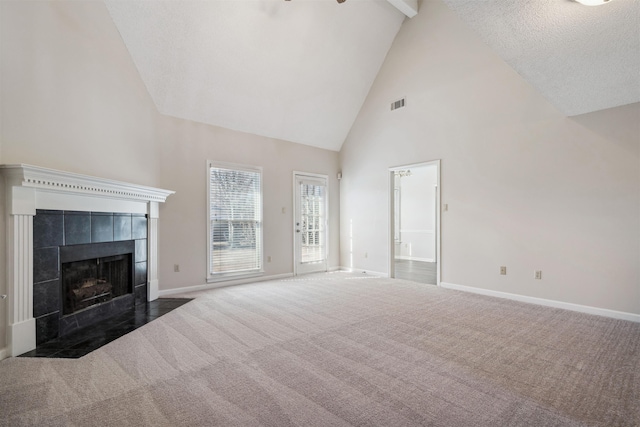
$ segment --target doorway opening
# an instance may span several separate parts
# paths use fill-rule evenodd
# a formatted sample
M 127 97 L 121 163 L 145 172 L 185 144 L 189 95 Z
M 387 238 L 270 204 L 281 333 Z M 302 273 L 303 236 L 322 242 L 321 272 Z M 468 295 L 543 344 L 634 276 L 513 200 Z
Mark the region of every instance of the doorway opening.
M 440 160 L 429 162 L 405 165 L 389 169 L 390 189 L 390 254 L 389 267 L 390 277 L 414 281 L 422 283 L 436 285 L 440 285 Z

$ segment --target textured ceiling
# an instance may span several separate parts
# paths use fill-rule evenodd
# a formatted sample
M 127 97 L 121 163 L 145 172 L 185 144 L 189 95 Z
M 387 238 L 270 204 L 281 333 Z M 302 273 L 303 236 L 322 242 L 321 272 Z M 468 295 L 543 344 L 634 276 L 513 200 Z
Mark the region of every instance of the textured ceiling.
M 331 0 L 155 0 L 105 0 L 108 9 L 159 111 L 164 114 L 255 134 L 333 150 L 340 149 L 405 17 L 388 2 L 416 3 L 412 0 L 349 0 L 341 4 Z M 640 0 L 614 0 L 602 6 L 588 7 L 571 0 L 442 0 L 500 56 L 564 114 L 572 116 L 640 101 Z
M 640 0 L 613 0 L 601 6 L 585 6 L 571 0 L 442 0 L 464 21 L 475 30 L 493 50 L 564 114 L 571 116 L 632 103 L 640 102 Z
M 164 114 L 246 132 L 339 151 L 351 127 L 404 18 L 403 14 L 385 0 L 350 0 L 342 4 L 327 0 L 270 0 L 196 1 L 192 0 L 150 1 L 104 1 L 159 111 Z

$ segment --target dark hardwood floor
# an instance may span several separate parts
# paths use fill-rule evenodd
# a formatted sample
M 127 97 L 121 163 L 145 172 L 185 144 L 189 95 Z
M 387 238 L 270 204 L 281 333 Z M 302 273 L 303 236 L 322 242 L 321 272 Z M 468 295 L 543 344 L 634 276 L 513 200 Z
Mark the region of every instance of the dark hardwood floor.
M 395 278 L 414 281 L 416 282 L 435 285 L 437 283 L 436 266 L 436 262 L 412 261 L 414 260 L 395 259 Z

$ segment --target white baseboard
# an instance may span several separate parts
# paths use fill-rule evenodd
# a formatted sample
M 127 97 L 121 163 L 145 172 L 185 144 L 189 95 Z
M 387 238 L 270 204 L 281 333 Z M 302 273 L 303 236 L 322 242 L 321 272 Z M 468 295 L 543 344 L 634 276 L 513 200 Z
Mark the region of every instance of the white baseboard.
M 435 260 L 431 258 L 422 258 L 406 256 L 395 256 L 396 259 L 413 261 L 430 262 L 435 262 Z
M 147 295 L 148 301 L 155 301 L 159 296 L 159 289 L 158 291 L 159 284 L 159 280 L 155 279 L 153 280 L 148 281 L 147 286 Z
M 36 318 L 31 318 L 8 325 L 7 330 L 7 346 L 10 350 L 11 356 L 17 356 L 29 351 L 36 349 Z
M 158 293 L 160 298 L 161 297 L 174 294 L 183 293 L 213 289 L 236 285 L 282 279 L 292 277 L 294 273 L 287 273 L 283 274 L 267 276 L 263 276 L 219 282 L 205 284 L 186 287 L 161 290 Z
M 9 357 L 8 354 L 9 354 L 8 350 L 9 349 L 5 347 L 5 348 L 0 349 L 0 361 L 4 359 Z
M 369 274 L 373 276 L 386 277 L 384 278 L 388 277 L 388 273 L 377 272 L 372 270 L 367 270 L 356 268 L 343 267 L 339 267 L 339 271 L 344 271 L 356 273 L 362 273 Z
M 580 312 L 640 323 L 640 315 L 632 313 L 624 312 L 601 308 L 570 303 L 559 301 L 521 295 L 491 290 L 456 284 L 441 282 L 440 286 L 444 288 L 495 297 L 508 299 L 528 303 Z

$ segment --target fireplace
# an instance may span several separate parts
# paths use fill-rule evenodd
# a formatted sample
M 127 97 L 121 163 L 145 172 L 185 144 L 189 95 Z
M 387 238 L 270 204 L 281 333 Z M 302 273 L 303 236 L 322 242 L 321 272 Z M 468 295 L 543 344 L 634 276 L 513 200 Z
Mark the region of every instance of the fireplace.
M 0 271 L 6 272 L 7 298 L 0 303 L 6 305 L 7 320 L 6 343 L 0 340 L 0 358 L 19 355 L 34 349 L 37 345 L 133 307 L 138 303 L 156 300 L 159 292 L 157 247 L 159 207 L 173 191 L 74 173 L 21 164 L 0 165 L 1 184 L 0 193 L 4 198 L 4 215 L 0 215 L 0 221 L 6 231 L 6 259 L 0 259 Z M 64 259 L 68 247 L 91 245 L 120 245 L 128 241 L 130 248 L 124 252 L 92 255 L 82 259 Z M 63 291 L 63 283 L 69 274 L 79 276 L 84 274 L 68 273 L 66 264 L 84 261 L 96 264 L 96 276 L 73 280 L 77 285 L 68 285 Z M 67 301 L 72 308 L 64 308 L 64 301 L 69 299 L 67 294 L 83 287 L 92 289 L 75 292 L 74 302 Z M 82 262 L 81 271 L 93 269 Z M 132 277 L 126 284 L 119 276 Z M 108 268 L 98 271 L 98 263 Z
M 61 337 L 116 315 L 148 301 L 148 238 L 148 220 L 145 215 L 132 213 L 37 210 L 33 220 L 33 313 L 36 323 L 36 344 L 40 345 L 52 339 Z
M 91 245 L 77 245 L 60 248 L 62 307 L 62 315 L 65 316 L 133 293 L 134 274 L 132 269 L 135 244 L 132 240 L 115 244 L 100 243 Z

